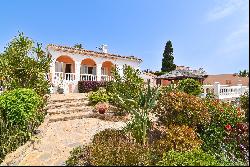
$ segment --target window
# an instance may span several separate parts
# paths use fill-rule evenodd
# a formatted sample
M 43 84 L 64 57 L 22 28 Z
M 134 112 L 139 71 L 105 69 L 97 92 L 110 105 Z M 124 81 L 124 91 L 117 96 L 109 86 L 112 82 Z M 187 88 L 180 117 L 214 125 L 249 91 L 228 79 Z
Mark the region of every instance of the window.
M 226 84 L 231 84 L 231 80 L 226 80 Z
M 101 70 L 101 75 L 108 75 L 108 71 L 106 67 L 102 67 Z

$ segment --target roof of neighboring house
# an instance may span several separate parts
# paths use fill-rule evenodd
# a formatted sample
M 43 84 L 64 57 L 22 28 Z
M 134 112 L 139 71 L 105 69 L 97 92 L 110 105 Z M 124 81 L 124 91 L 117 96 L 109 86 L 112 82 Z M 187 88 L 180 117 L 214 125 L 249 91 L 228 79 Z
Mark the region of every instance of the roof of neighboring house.
M 177 69 L 179 70 L 174 70 L 168 73 L 161 75 L 155 78 L 164 79 L 171 79 L 169 80 L 175 79 L 190 78 L 196 78 L 201 79 L 205 77 L 203 76 L 207 76 L 206 75 L 205 71 L 194 70 L 190 70 L 182 69 L 184 70 Z
M 152 77 L 156 77 L 156 75 L 151 73 L 143 72 L 141 72 L 145 75 L 147 75 Z
M 241 77 L 237 75 L 233 74 L 220 74 L 216 75 L 208 75 L 203 82 L 203 84 L 208 84 L 212 85 L 215 83 L 213 82 L 218 82 L 222 85 L 227 85 L 231 86 L 239 84 L 242 84 L 244 86 L 249 86 L 249 77 Z
M 105 57 L 116 58 L 121 58 L 137 61 L 142 62 L 142 59 L 134 57 L 135 56 L 122 56 L 117 54 L 113 54 L 100 52 L 94 51 L 83 49 L 73 47 L 63 46 L 52 44 L 50 44 L 46 47 L 48 48 L 55 49 L 53 50 L 67 52 L 72 53 L 76 53 L 85 55 L 89 55 Z

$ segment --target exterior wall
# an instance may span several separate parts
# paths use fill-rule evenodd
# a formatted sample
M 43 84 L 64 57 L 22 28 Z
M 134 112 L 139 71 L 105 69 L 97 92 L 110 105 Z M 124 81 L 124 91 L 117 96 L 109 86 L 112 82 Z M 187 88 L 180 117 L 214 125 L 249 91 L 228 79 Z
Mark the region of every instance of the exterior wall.
M 97 81 L 101 81 L 101 69 L 103 65 L 109 67 L 109 63 L 107 63 L 107 61 L 118 67 L 120 75 L 124 74 L 122 72 L 123 65 L 127 64 L 128 65 L 136 69 L 140 69 L 140 62 L 135 60 L 130 60 L 117 57 L 118 58 L 104 57 L 99 57 L 92 55 L 84 55 L 75 53 L 71 53 L 60 51 L 56 51 L 52 49 L 48 49 L 48 53 L 51 55 L 52 61 L 50 69 L 50 74 L 52 82 L 56 87 L 59 83 L 56 82 L 55 75 L 55 62 L 59 60 L 59 61 L 68 62 L 73 64 L 73 71 L 75 76 L 74 80 L 63 83 L 67 88 L 68 86 L 66 85 L 74 85 L 70 88 L 73 89 L 73 92 L 78 92 L 78 87 L 77 89 L 78 81 L 80 81 L 80 72 L 81 64 L 84 63 L 91 63 L 90 59 L 94 60 L 96 68 L 96 73 Z M 73 61 L 74 63 L 71 62 Z
M 152 86 L 156 86 L 156 78 L 155 77 L 157 76 L 148 75 L 144 73 L 143 73 L 140 75 L 143 79 L 145 84 L 147 84 L 148 80 L 150 80 L 150 85 Z
M 223 100 L 227 100 L 227 101 L 231 99 L 232 100 L 239 97 L 246 92 L 250 91 L 248 86 L 242 86 L 242 84 L 239 84 L 235 86 L 222 85 L 218 82 L 216 82 L 212 85 L 203 85 L 203 91 L 204 91 L 201 96 L 204 97 L 205 97 L 207 93 L 214 93 L 217 99 Z

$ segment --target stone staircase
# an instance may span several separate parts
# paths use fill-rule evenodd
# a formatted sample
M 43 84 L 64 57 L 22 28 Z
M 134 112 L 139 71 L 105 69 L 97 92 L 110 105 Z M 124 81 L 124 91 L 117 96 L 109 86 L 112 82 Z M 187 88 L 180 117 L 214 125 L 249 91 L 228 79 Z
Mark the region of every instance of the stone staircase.
M 48 122 L 64 121 L 76 119 L 80 119 L 85 117 L 92 113 L 93 106 L 88 106 L 88 100 L 87 95 L 81 97 L 75 98 L 63 98 L 63 95 L 58 95 L 59 98 L 53 98 L 49 99 L 47 107 L 47 112 L 49 121 Z

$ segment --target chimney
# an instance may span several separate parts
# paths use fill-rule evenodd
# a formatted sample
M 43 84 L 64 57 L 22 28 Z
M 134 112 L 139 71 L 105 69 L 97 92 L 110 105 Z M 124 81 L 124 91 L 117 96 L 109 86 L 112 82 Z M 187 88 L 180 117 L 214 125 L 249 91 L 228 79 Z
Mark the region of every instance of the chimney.
M 106 47 L 109 47 L 105 44 L 102 44 L 101 47 L 102 52 L 104 53 L 108 53 L 108 48 Z

